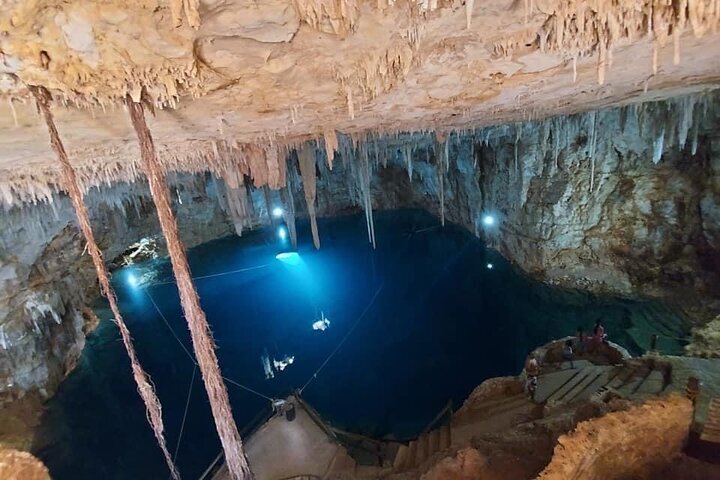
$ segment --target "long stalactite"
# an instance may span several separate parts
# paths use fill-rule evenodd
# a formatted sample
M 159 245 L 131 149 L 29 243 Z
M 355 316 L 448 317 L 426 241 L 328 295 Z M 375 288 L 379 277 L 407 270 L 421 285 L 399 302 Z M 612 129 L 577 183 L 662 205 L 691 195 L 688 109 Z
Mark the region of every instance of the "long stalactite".
M 316 196 L 316 161 L 313 149 L 309 145 L 304 145 L 298 152 L 298 157 L 303 186 L 309 217 L 310 217 L 313 242 L 316 249 L 320 249 L 320 241 L 317 223 L 315 206 Z
M 233 418 L 226 386 L 223 381 L 209 325 L 200 304 L 198 295 L 193 282 L 185 251 L 179 236 L 176 220 L 172 211 L 164 173 L 158 162 L 152 137 L 146 123 L 142 104 L 135 102 L 129 96 L 127 102 L 132 123 L 139 140 L 142 166 L 148 179 L 151 194 L 154 201 L 163 233 L 166 239 L 168 251 L 176 280 L 182 308 L 188 323 L 195 354 L 209 399 L 215 423 L 224 451 L 226 464 L 233 479 L 244 480 L 253 478 L 247 460 L 239 433 Z
M 107 299 L 121 335 L 122 340 L 130 360 L 134 379 L 139 393 L 145 405 L 147 417 L 159 445 L 162 451 L 173 479 L 180 480 L 180 475 L 168 450 L 164 434 L 164 425 L 162 417 L 162 408 L 149 377 L 140 364 L 135 352 L 131 336 L 119 309 L 115 293 L 110 283 L 109 274 L 105 265 L 102 254 L 94 237 L 87 208 L 83 200 L 84 196 L 79 186 L 76 174 L 70 162 L 56 127 L 50 107 L 51 97 L 49 92 L 43 87 L 32 86 L 31 90 L 36 100 L 38 107 L 44 118 L 48 128 L 52 147 L 56 154 L 61 166 L 61 172 L 64 183 L 76 213 L 78 224 L 87 244 L 87 250 L 91 257 L 95 268 L 102 293 Z

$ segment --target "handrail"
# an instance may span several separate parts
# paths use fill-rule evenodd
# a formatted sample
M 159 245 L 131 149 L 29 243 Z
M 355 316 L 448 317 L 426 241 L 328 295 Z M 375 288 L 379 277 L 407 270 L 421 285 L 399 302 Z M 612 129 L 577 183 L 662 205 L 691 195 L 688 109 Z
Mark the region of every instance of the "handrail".
M 273 415 L 273 410 L 265 407 L 258 412 L 255 417 L 242 428 L 240 434 L 243 439 L 252 435 Z M 224 451 L 221 450 L 211 463 L 201 475 L 198 480 L 204 480 L 211 477 L 209 476 L 216 473 L 218 464 L 224 457 Z
M 337 441 L 338 440 L 332 427 L 325 423 L 322 419 L 320 415 L 317 411 L 301 398 L 299 391 L 294 393 L 294 397 L 297 401 L 299 405 L 303 408 L 314 423 L 318 426 L 329 436 Z
M 434 418 L 427 425 L 422 432 L 421 435 L 427 433 L 432 430 L 433 427 L 448 411 L 452 417 L 452 411 L 453 407 L 452 400 L 449 400 L 448 402 Z

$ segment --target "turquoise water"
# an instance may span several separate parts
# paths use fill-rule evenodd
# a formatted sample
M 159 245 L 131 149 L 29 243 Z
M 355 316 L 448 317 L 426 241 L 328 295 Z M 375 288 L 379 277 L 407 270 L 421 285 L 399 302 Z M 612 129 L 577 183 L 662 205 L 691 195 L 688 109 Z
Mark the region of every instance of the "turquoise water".
M 313 250 L 307 225 L 300 225 L 299 265 L 289 265 L 274 258 L 285 247 L 273 229 L 218 240 L 190 250 L 189 257 L 201 301 L 213 330 L 223 375 L 269 397 L 282 397 L 312 380 L 302 394 L 327 419 L 337 426 L 373 435 L 407 438 L 417 434 L 450 399 L 457 405 L 485 378 L 519 373 L 525 355 L 539 344 L 573 333 L 579 324 L 587 330 L 601 317 L 612 340 L 639 354 L 652 333 L 662 333 L 665 351 L 682 347 L 669 337 L 684 335 L 683 321 L 663 307 L 650 302 L 602 297 L 557 289 L 529 280 L 460 226 L 439 227 L 436 219 L 420 211 L 376 213 L 377 250 L 369 247 L 363 215 L 320 221 L 322 250 Z M 105 320 L 89 338 L 79 364 L 47 406 L 34 452 L 47 464 L 54 479 L 167 479 L 168 473 L 147 422 L 130 373 L 127 357 L 114 324 Z M 185 350 L 192 350 L 168 262 L 162 259 L 117 271 L 113 280 L 141 362 L 152 377 L 163 407 L 168 443 L 185 478 L 197 478 L 221 449 L 198 373 L 190 388 L 194 367 Z M 267 400 L 229 383 L 228 389 L 237 424 L 242 427 L 269 405 Z M 264 354 L 278 360 L 289 354 L 295 362 L 266 380 L 261 359 Z M 324 332 L 311 328 L 322 312 L 331 322 Z M 178 440 L 189 390 L 190 402 L 180 446 Z M 167 326 L 151 301 L 155 301 L 167 321 Z M 153 281 L 135 283 L 144 277 L 153 276 Z M 335 355 L 317 372 L 335 349 Z

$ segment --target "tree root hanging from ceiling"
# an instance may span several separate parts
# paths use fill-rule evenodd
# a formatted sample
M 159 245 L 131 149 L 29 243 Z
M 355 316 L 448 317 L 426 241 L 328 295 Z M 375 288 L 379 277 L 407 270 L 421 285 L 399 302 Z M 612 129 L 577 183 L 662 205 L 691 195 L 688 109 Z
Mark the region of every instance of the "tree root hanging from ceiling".
M 128 95 L 127 103 L 132 123 L 138 137 L 141 156 L 141 163 L 147 177 L 151 193 L 166 242 L 181 301 L 181 305 L 191 334 L 194 352 L 200 368 L 218 433 L 224 450 L 226 464 L 234 480 L 253 479 L 238 430 L 233 418 L 226 387 L 223 382 L 213 340 L 205 314 L 200 305 L 199 298 L 194 286 L 184 247 L 180 239 L 177 224 L 172 210 L 164 173 L 157 159 L 153 140 L 145 120 L 143 104 L 134 102 Z
M 83 194 L 81 190 L 74 170 L 70 163 L 66 152 L 58 133 L 50 107 L 51 97 L 49 92 L 43 87 L 31 86 L 30 89 L 35 97 L 38 108 L 43 115 L 48 128 L 52 146 L 61 165 L 62 175 L 67 191 L 75 210 L 79 226 L 87 243 L 87 250 L 91 257 L 97 273 L 102 293 L 107 299 L 114 316 L 131 363 L 133 375 L 139 393 L 145 404 L 147 417 L 164 456 L 173 478 L 179 480 L 180 475 L 169 453 L 164 435 L 164 426 L 162 416 L 162 407 L 148 376 L 141 366 L 135 352 L 130 333 L 120 312 L 114 290 L 110 284 L 109 275 L 103 260 L 102 254 L 95 240 L 90 223 L 88 211 L 83 200 Z

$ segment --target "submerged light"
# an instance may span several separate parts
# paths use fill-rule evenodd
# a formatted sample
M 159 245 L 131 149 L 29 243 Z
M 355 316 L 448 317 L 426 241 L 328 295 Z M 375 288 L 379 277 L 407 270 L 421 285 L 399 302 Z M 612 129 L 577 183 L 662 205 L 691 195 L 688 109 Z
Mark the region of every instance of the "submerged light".
M 127 280 L 130 286 L 135 287 L 138 285 L 139 281 L 137 277 L 134 273 L 130 272 L 127 276 Z
M 273 217 L 278 218 L 282 217 L 284 213 L 284 211 L 283 209 L 279 207 L 275 207 L 272 211 L 272 215 Z
M 280 226 L 277 231 L 278 236 L 280 240 L 284 240 L 286 239 L 288 234 L 287 230 L 284 226 Z
M 298 265 L 301 260 L 299 254 L 296 252 L 284 252 L 276 255 L 276 259 L 281 261 L 289 265 Z
M 491 263 L 487 263 L 486 268 L 489 269 L 493 269 L 494 267 L 495 266 Z
M 483 216 L 482 221 L 483 225 L 487 227 L 495 226 L 496 220 L 495 216 L 488 214 L 487 214 Z

